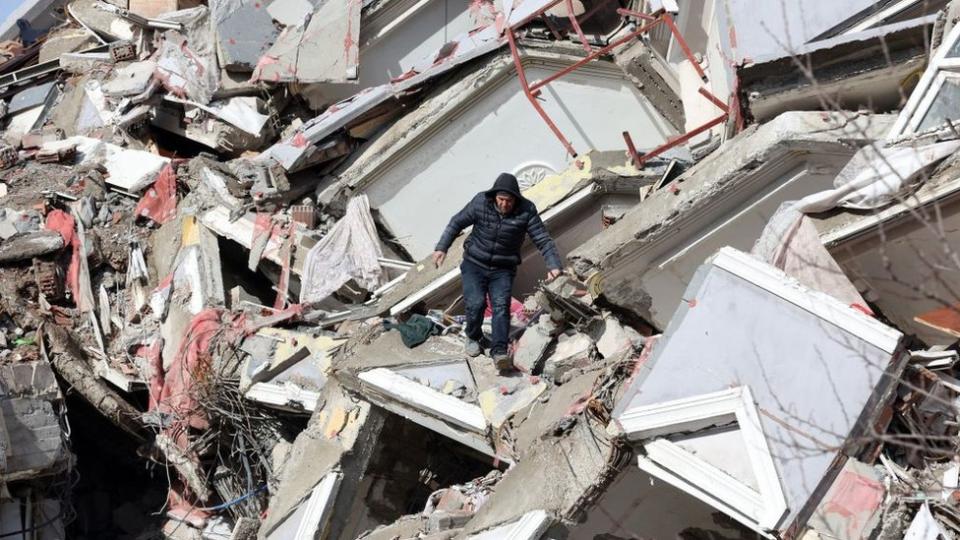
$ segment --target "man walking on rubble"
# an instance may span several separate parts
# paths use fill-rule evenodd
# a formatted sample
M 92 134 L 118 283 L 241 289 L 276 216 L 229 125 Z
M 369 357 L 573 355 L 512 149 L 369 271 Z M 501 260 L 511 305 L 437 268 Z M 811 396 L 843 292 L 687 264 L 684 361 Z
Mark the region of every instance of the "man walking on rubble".
M 510 369 L 512 364 L 507 351 L 513 283 L 517 267 L 521 263 L 520 251 L 527 233 L 544 258 L 548 269 L 547 281 L 560 276 L 562 264 L 555 244 L 549 235 L 534 204 L 521 195 L 517 179 L 512 174 L 501 173 L 490 190 L 478 193 L 465 207 L 451 218 L 436 247 L 432 257 L 437 268 L 441 265 L 452 242 L 466 228 L 472 225 L 473 229 L 465 243 L 463 262 L 460 267 L 466 315 L 466 354 L 474 358 L 482 353 L 482 323 L 488 294 L 492 309 L 492 337 L 489 351 L 498 370 Z

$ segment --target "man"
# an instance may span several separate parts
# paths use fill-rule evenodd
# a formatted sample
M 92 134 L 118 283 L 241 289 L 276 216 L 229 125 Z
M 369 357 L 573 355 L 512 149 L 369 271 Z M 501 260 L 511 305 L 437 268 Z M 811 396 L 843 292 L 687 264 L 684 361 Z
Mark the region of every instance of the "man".
M 443 263 L 446 253 L 456 236 L 469 226 L 473 225 L 473 230 L 465 242 L 464 257 L 460 267 L 466 315 L 466 354 L 474 358 L 481 354 L 482 324 L 488 294 L 492 308 L 492 337 L 490 351 L 498 370 L 510 370 L 511 364 L 507 351 L 513 283 L 520 260 L 520 251 L 527 233 L 544 258 L 548 269 L 547 281 L 560 276 L 562 264 L 556 247 L 545 228 L 535 205 L 521 195 L 517 179 L 511 174 L 501 173 L 491 189 L 477 194 L 462 210 L 452 217 L 435 248 L 433 260 L 437 268 Z

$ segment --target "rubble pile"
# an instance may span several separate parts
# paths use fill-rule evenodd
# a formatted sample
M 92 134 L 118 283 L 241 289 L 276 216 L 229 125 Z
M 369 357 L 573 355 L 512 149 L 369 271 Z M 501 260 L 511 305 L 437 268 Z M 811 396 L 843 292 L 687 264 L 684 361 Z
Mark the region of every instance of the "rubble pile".
M 930 540 L 960 537 L 960 195 L 960 134 L 956 127 L 960 5 L 956 2 L 533 0 L 23 0 L 0 32 L 0 538 L 338 539 L 905 538 Z M 522 248 L 510 308 L 510 369 L 498 369 L 490 355 L 467 356 L 460 268 L 468 235 L 459 236 L 438 265 L 430 257 L 447 220 L 503 171 L 514 174 L 565 258 L 566 270 L 553 280 L 530 241 Z

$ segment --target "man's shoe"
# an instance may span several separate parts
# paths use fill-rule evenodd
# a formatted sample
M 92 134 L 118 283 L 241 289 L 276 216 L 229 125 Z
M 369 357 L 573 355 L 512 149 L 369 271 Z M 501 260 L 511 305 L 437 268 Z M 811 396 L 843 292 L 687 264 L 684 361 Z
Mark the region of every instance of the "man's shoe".
M 497 352 L 492 355 L 496 369 L 499 371 L 508 371 L 513 369 L 513 365 L 512 361 L 510 357 L 507 353 L 503 352 Z
M 482 354 L 482 349 L 481 344 L 477 341 L 469 338 L 466 340 L 464 353 L 470 357 L 476 357 Z

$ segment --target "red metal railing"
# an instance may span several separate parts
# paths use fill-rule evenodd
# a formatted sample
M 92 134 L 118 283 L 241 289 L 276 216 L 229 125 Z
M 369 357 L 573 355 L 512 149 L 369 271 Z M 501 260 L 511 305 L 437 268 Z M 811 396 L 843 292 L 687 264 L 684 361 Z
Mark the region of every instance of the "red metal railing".
M 572 144 L 553 121 L 538 101 L 542 88 L 588 63 L 626 44 L 663 23 L 671 32 L 686 57 L 705 83 L 708 77 L 694 56 L 669 13 L 662 11 L 656 14 L 646 14 L 624 9 L 616 10 L 621 16 L 634 18 L 648 22 L 639 28 L 599 49 L 593 50 L 574 13 L 572 0 L 558 0 L 549 3 L 523 20 L 507 28 L 506 34 L 520 84 L 529 102 L 572 157 L 576 158 L 578 154 Z M 531 85 L 528 81 L 524 71 L 515 33 L 517 29 L 534 19 L 541 17 L 555 37 L 559 36 L 557 29 L 544 14 L 562 1 L 565 1 L 568 18 L 573 29 L 587 54 L 583 59 Z M 723 122 L 729 117 L 730 110 L 726 103 L 708 91 L 704 86 L 698 92 L 722 111 L 721 115 L 679 136 L 668 139 L 665 143 L 642 155 L 639 154 L 628 132 L 622 134 L 633 164 L 641 169 L 646 162 L 672 148 L 681 144 Z M 599 5 L 582 16 L 584 20 L 596 13 Z

